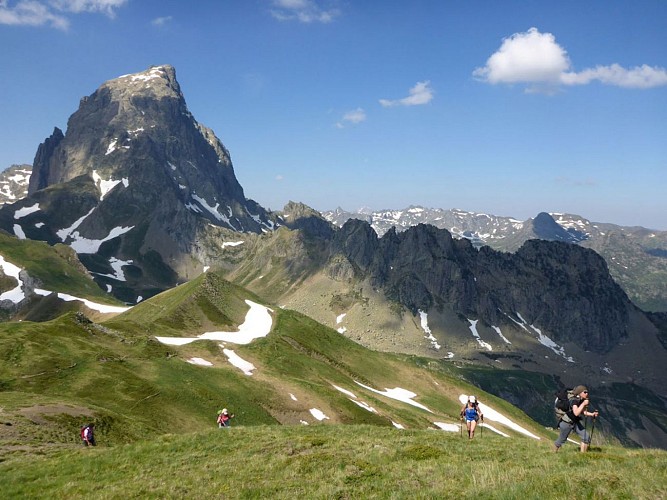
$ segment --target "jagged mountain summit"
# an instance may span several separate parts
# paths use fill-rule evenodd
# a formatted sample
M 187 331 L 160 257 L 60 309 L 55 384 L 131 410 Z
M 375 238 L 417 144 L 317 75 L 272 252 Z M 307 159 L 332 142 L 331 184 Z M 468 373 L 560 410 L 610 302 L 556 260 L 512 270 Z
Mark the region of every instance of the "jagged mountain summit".
M 188 109 L 172 66 L 154 66 L 143 72 L 122 76 L 104 83 L 91 95 L 82 99 L 78 110 L 69 118 L 66 134 L 57 128 L 37 149 L 27 197 L 0 210 L 0 228 L 19 237 L 67 244 L 76 250 L 84 264 L 95 275 L 97 282 L 118 297 L 132 302 L 184 281 L 201 271 L 198 241 L 222 230 L 257 233 L 273 230 L 281 221 L 246 196 L 235 176 L 229 152 L 211 130 L 197 122 Z
M 614 279 L 620 284 L 636 305 L 648 311 L 667 311 L 667 231 L 658 231 L 640 227 L 628 227 L 607 223 L 593 222 L 579 215 L 563 213 L 540 213 L 536 217 L 523 221 L 513 218 L 453 209 L 449 210 L 411 206 L 402 210 L 388 210 L 372 211 L 364 208 L 355 213 L 348 212 L 340 208 L 322 213 L 325 218 L 339 227 L 352 218 L 366 220 L 381 237 L 394 226 L 398 232 L 420 224 L 429 224 L 447 230 L 455 237 L 469 239 L 476 248 L 486 245 L 498 250 L 514 252 L 530 239 L 539 239 L 576 244 L 594 250 L 603 256 Z
M 12 203 L 25 197 L 28 193 L 28 185 L 32 170 L 32 165 L 21 164 L 23 165 L 12 165 L 0 173 L 0 205 L 7 203 Z

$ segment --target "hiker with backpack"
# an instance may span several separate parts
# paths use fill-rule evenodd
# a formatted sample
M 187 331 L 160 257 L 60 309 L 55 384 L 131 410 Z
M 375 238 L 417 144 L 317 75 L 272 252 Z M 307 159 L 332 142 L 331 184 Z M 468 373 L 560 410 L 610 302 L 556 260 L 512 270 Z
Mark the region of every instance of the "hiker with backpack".
M 573 430 L 578 434 L 581 439 L 581 443 L 580 452 L 586 452 L 590 444 L 591 438 L 581 421 L 587 417 L 593 417 L 595 420 L 598 416 L 598 410 L 592 412 L 587 409 L 590 403 L 588 390 L 584 385 L 580 385 L 565 394 L 561 391 L 557 394 L 557 398 L 555 402 L 555 408 L 558 421 L 557 427 L 560 433 L 558 438 L 554 443 L 556 453 L 565 442 Z
M 94 435 L 94 423 L 89 423 L 91 424 L 86 425 L 81 428 L 81 437 L 83 441 L 83 446 L 96 446 L 96 443 Z
M 474 436 L 475 429 L 480 418 L 481 418 L 483 422 L 483 416 L 479 408 L 479 405 L 475 397 L 470 395 L 466 404 L 462 409 L 460 414 L 463 421 L 465 421 L 468 432 L 469 438 L 471 440 Z
M 234 414 L 230 415 L 229 416 L 228 410 L 225 408 L 218 413 L 217 421 L 219 428 L 226 428 L 230 427 L 231 423 L 231 419 L 234 418 Z

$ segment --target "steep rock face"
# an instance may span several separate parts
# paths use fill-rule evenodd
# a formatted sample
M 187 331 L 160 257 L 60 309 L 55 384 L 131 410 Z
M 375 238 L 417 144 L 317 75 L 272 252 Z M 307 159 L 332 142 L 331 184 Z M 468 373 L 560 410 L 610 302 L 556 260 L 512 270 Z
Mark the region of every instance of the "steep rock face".
M 448 231 L 425 225 L 415 226 L 401 233 L 390 230 L 380 240 L 367 222 L 352 219 L 343 226 L 334 239 L 334 253 L 343 254 L 358 272 L 376 286 L 383 288 L 388 297 L 401 303 L 414 312 L 447 305 L 463 316 L 482 320 L 490 325 L 518 323 L 521 316 L 529 324 L 549 332 L 557 341 L 569 341 L 596 352 L 606 352 L 627 335 L 629 310 L 633 307 L 625 294 L 610 276 L 604 260 L 593 251 L 565 243 L 530 240 L 515 254 L 497 252 L 488 247 L 476 250 L 468 240 L 455 240 Z
M 98 282 L 125 300 L 132 301 L 139 296 L 146 297 L 194 275 L 204 265 L 196 260 L 198 239 L 213 226 L 244 232 L 260 233 L 275 228 L 280 221 L 252 200 L 247 199 L 235 176 L 229 153 L 211 130 L 198 123 L 188 110 L 173 67 L 166 65 L 107 81 L 91 95 L 82 99 L 78 110 L 69 118 L 66 135 L 57 129 L 39 148 L 35 159 L 27 198 L 0 213 L 0 228 L 29 238 L 69 244 L 80 254 L 82 262 L 94 273 Z M 20 220 L 18 229 L 14 219 L 16 210 L 34 207 L 38 207 Z M 86 195 L 86 203 L 55 203 L 55 198 L 62 200 L 81 199 L 82 188 Z
M 29 195 L 50 185 L 64 183 L 81 175 L 98 176 L 97 185 L 108 179 L 128 178 L 134 186 L 128 189 L 150 197 L 152 193 L 156 195 L 151 202 L 168 194 L 162 190 L 168 188 L 186 208 L 236 230 L 261 231 L 261 223 L 254 219 L 244 210 L 246 202 L 242 188 L 235 177 L 229 153 L 211 131 L 197 122 L 188 110 L 172 66 L 151 67 L 147 72 L 123 76 L 105 83 L 92 95 L 82 99 L 78 110 L 69 119 L 66 137 L 57 128 L 38 150 L 29 187 Z
M 334 252 L 339 252 L 345 255 L 352 264 L 359 269 L 364 272 L 368 271 L 376 258 L 378 257 L 377 252 L 379 248 L 378 237 L 368 223 L 356 219 L 352 219 L 345 223 L 334 239 L 333 244 Z
M 476 283 L 480 297 L 487 297 L 480 304 L 480 315 L 493 324 L 502 320 L 502 316 L 521 314 L 527 322 L 553 334 L 558 341 L 573 341 L 583 348 L 597 352 L 607 352 L 628 334 L 629 312 L 633 307 L 626 295 L 610 275 L 604 259 L 591 250 L 563 243 L 529 239 L 515 254 L 503 254 L 484 247 L 477 258 Z
M 46 187 L 50 184 L 48 177 L 51 170 L 57 169 L 64 160 L 61 153 L 55 153 L 64 138 L 63 132 L 56 126 L 52 135 L 39 145 L 33 164 L 33 169 L 28 188 L 28 195 Z
M 396 298 L 410 307 L 415 313 L 417 309 L 427 310 L 432 306 L 440 306 L 445 303 L 452 304 L 456 310 L 464 314 L 473 310 L 476 297 L 472 273 L 470 272 L 471 256 L 474 250 L 467 240 L 454 240 L 449 232 L 426 225 L 420 225 L 401 234 L 393 243 L 393 257 L 388 263 L 389 267 L 385 284 L 390 298 Z M 412 303 L 403 301 L 412 298 Z

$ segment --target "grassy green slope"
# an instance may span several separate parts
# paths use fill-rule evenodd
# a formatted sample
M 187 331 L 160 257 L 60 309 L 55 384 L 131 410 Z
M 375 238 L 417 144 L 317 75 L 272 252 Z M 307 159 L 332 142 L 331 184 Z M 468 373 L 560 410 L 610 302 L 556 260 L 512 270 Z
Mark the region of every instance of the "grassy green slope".
M 243 322 L 247 306 L 243 301 L 247 298 L 259 302 L 258 298 L 243 288 L 234 285 L 223 279 L 217 273 L 205 273 L 178 287 L 165 291 L 157 297 L 143 302 L 124 313 L 106 322 L 107 326 L 118 329 L 142 332 L 160 332 L 154 335 L 175 336 L 194 336 L 207 330 L 220 329 L 231 329 Z
M 393 421 L 412 429 L 434 428 L 434 422 L 458 423 L 459 394 L 477 391 L 434 361 L 380 353 L 361 347 L 335 331 L 291 310 L 273 309 L 273 329 L 269 335 L 244 346 L 227 343 L 226 347 L 257 367 L 250 377 L 229 362 L 217 341 L 198 341 L 178 348 L 156 342 L 155 335 L 196 335 L 205 327 L 233 331 L 248 311 L 244 299 L 258 300 L 254 296 L 210 273 L 201 278 L 151 299 L 105 323 L 97 324 L 74 312 L 51 321 L 39 323 L 23 322 L 0 324 L 0 415 L 6 423 L 0 436 L 0 456 L 10 457 L 37 449 L 43 452 L 78 444 L 78 426 L 90 420 L 97 423 L 99 440 L 106 447 L 171 433 L 185 433 L 213 426 L 216 410 L 225 405 L 234 412 L 236 425 L 317 423 L 310 410 L 316 407 L 328 417 L 327 423 L 371 424 L 390 427 Z M 546 431 L 513 406 L 489 395 L 482 395 L 483 400 L 535 434 L 547 436 Z M 414 400 L 429 408 L 431 412 L 363 388 L 357 382 L 380 391 L 399 387 L 416 393 Z M 185 361 L 196 356 L 212 362 L 212 367 L 196 366 Z M 514 431 L 504 428 L 511 436 L 526 440 Z M 371 405 L 375 412 L 362 408 L 359 404 Z M 334 385 L 354 394 L 342 393 Z
M 594 447 L 588 454 L 581 454 L 571 445 L 555 455 L 546 444 L 530 440 L 512 440 L 487 434 L 471 441 L 449 433 L 422 430 L 414 431 L 364 425 L 321 425 L 317 426 L 258 426 L 204 431 L 187 435 L 165 435 L 155 439 L 112 448 L 81 448 L 62 451 L 50 457 L 25 457 L 0 464 L 4 495 L 8 498 L 406 498 L 454 498 L 471 491 L 478 498 L 665 498 L 667 494 L 667 452 L 655 450 L 630 450 L 617 447 Z
M 42 432 L 50 433 L 53 426 L 63 428 L 68 437 L 64 442 L 77 442 L 77 428 L 90 419 L 96 422 L 100 436 L 111 445 L 168 432 L 185 432 L 211 424 L 211 414 L 220 403 L 223 394 L 235 394 L 250 412 L 250 421 L 257 424 L 275 422 L 271 417 L 253 404 L 250 395 L 262 393 L 263 389 L 241 374 L 230 370 L 208 372 L 199 367 L 184 362 L 149 335 L 138 336 L 80 321 L 78 316 L 71 314 L 50 322 L 33 324 L 27 322 L 0 325 L 0 388 L 0 405 L 7 421 L 16 426 L 20 434 L 19 441 L 10 440 L 8 445 L 25 444 L 40 446 L 43 442 Z M 22 409 L 47 405 L 49 415 L 44 419 L 23 416 Z M 79 409 L 75 412 L 53 410 L 58 407 Z

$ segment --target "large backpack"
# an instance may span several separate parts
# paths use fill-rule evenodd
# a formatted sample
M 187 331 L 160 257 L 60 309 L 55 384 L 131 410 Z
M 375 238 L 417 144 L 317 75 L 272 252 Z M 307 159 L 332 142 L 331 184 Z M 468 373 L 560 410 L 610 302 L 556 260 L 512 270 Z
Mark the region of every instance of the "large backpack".
M 476 412 L 476 414 L 475 421 L 479 421 L 481 412 L 480 411 L 479 405 L 479 401 L 475 400 L 474 404 L 473 402 L 473 407 Z M 467 406 L 467 401 L 466 404 L 460 414 L 462 418 L 463 417 L 464 417 Z
M 572 392 L 572 390 L 563 388 L 555 393 L 556 398 L 554 402 L 554 409 L 557 421 L 557 426 L 561 420 L 567 423 L 575 423 L 576 418 L 571 409 L 571 402 L 575 396 Z
M 86 435 L 85 437 L 86 430 L 88 427 L 88 425 L 85 425 L 81 427 L 80 431 L 80 435 L 82 439 L 82 440 L 86 440 Z

